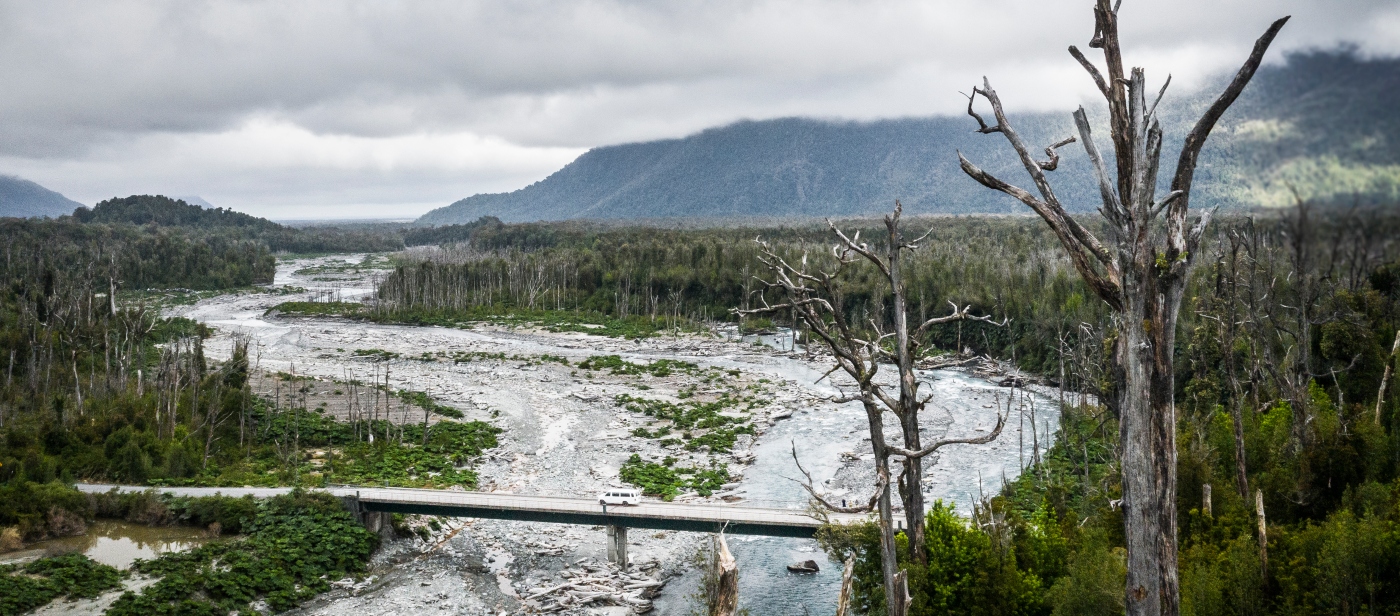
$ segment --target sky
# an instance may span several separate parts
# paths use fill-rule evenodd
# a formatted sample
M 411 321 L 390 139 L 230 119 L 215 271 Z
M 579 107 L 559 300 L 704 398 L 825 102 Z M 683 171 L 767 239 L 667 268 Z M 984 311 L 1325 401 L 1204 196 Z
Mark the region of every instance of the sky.
M 987 75 L 1010 110 L 1067 111 L 1094 98 L 1093 85 L 1065 50 L 1072 43 L 1084 48 L 1092 33 L 1092 0 L 778 0 L 362 1 L 0 1 L 0 173 L 30 179 L 85 204 L 133 194 L 199 195 L 213 204 L 275 219 L 410 218 L 475 193 L 510 191 L 540 180 L 594 146 L 683 136 L 738 120 L 797 116 L 859 120 L 961 113 L 967 101 L 961 94 Z M 1149 80 L 1171 74 L 1176 94 L 1200 88 L 1209 77 L 1235 70 L 1272 19 L 1293 15 L 1268 58 L 1278 63 L 1286 52 L 1355 44 L 1364 55 L 1400 56 L 1400 0 L 1124 0 L 1119 16 L 1127 64 L 1147 67 Z

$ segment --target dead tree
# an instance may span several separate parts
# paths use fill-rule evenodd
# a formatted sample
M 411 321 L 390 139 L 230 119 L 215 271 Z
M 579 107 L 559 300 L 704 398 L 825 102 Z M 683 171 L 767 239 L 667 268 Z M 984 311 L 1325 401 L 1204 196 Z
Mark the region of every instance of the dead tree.
M 897 456 L 903 469 L 897 482 L 903 501 L 913 560 L 927 563 L 923 536 L 922 459 L 951 444 L 983 444 L 998 438 L 1005 420 L 999 413 L 996 429 L 981 437 L 941 440 L 924 447 L 919 438 L 919 413 L 930 399 L 918 395 L 919 385 L 914 365 L 918 344 L 932 325 L 966 319 L 989 321 L 990 317 L 971 317 L 969 307 L 953 307 L 951 314 L 925 321 L 911 329 L 907 319 L 906 292 L 902 277 L 902 257 L 905 251 L 913 251 L 928 234 L 912 242 L 905 240 L 899 226 L 903 206 L 896 202 L 895 211 L 884 219 L 888 235 L 883 257 L 859 240 L 859 233 L 849 236 L 827 221 L 838 241 L 832 249 L 832 270 L 824 271 L 809 265 L 806 254 L 798 265 L 791 264 L 761 240 L 760 258 L 772 279 L 756 277 L 758 308 L 732 310 L 737 316 L 792 313 L 831 351 L 835 365 L 827 374 L 842 370 L 855 382 L 858 392 L 833 399 L 837 402 L 860 402 L 866 412 L 876 473 L 874 491 L 865 504 L 846 508 L 827 501 L 813 487 L 810 476 L 797 464 L 807 480 L 803 485 L 819 506 L 834 511 L 859 513 L 876 510 L 881 534 L 881 559 L 888 613 L 892 616 L 904 616 L 908 607 L 907 579 L 897 565 L 891 495 L 890 458 Z M 893 332 L 874 319 L 865 324 L 856 323 L 845 310 L 840 281 L 844 269 L 863 261 L 874 265 L 888 283 Z M 902 443 L 887 443 L 884 432 L 884 412 L 892 412 L 901 424 Z M 875 381 L 881 367 L 893 363 L 899 380 L 897 393 Z M 769 290 L 782 297 L 775 304 L 768 301 Z
M 713 584 L 708 597 L 708 612 L 710 616 L 735 616 L 738 608 L 738 571 L 736 562 L 728 548 L 722 531 L 712 539 L 712 560 L 709 574 L 713 579 Z
M 1375 423 L 1380 426 L 1382 418 L 1382 411 L 1388 383 L 1392 374 L 1392 367 L 1400 353 L 1400 330 L 1397 330 L 1396 338 L 1391 351 L 1387 358 L 1377 398 L 1375 413 Z M 13 351 L 12 353 L 12 361 L 13 363 Z
M 962 170 L 985 187 L 1011 195 L 1039 214 L 1058 237 L 1078 272 L 1091 289 L 1117 313 L 1116 374 L 1122 460 L 1123 505 L 1128 563 L 1126 602 L 1128 615 L 1176 615 L 1179 610 L 1177 555 L 1175 412 L 1173 396 L 1173 351 L 1177 318 L 1189 271 L 1210 213 L 1202 214 L 1193 225 L 1188 225 L 1188 205 L 1198 156 L 1213 127 L 1248 84 L 1271 43 L 1288 18 L 1276 20 L 1258 40 L 1243 67 L 1186 136 L 1168 194 L 1157 197 L 1157 179 L 1163 134 L 1155 113 L 1167 84 L 1150 101 L 1143 69 L 1124 74 L 1115 5 L 1108 0 L 1096 0 L 1093 48 L 1104 49 L 1107 76 L 1073 45 L 1068 51 L 1088 72 L 1109 105 L 1110 132 L 1117 174 L 1111 175 L 1091 136 L 1089 118 L 1082 107 L 1073 114 L 1080 140 L 1092 164 L 1100 189 L 1107 244 L 1069 215 L 1051 188 L 1045 172 L 1055 168 L 1054 145 L 1050 162 L 1036 161 L 1030 148 L 1008 122 L 998 95 L 985 77 L 981 88 L 973 88 L 968 110 L 983 134 L 1000 133 L 1010 143 L 1035 185 L 1039 196 L 994 177 L 959 154 Z M 981 95 L 992 108 L 997 124 L 989 127 L 973 109 L 971 100 Z

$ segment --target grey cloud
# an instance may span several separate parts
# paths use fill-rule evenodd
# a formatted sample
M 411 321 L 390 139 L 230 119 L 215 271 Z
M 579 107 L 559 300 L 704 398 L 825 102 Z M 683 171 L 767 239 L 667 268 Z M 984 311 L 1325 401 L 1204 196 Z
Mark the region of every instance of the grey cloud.
M 1069 43 L 1083 44 L 1092 29 L 1088 0 L 1001 0 L 966 2 L 792 0 L 639 2 L 616 0 L 488 2 L 59 2 L 0 2 L 0 150 L 10 173 L 21 167 L 62 185 L 86 165 L 103 170 L 117 164 L 111 151 L 152 136 L 194 136 L 234 131 L 259 118 L 294 124 L 319 135 L 388 138 L 418 134 L 466 134 L 499 138 L 527 148 L 580 148 L 631 140 L 678 136 L 737 119 L 794 115 L 867 118 L 958 112 L 961 91 L 986 74 L 1022 109 L 1066 108 L 1089 96 L 1091 87 L 1064 51 Z M 1400 54 L 1400 6 L 1389 0 L 1349 0 L 1341 11 L 1335 2 L 1316 0 L 1127 0 L 1121 14 L 1128 58 L 1188 89 L 1209 74 L 1232 69 L 1268 22 L 1284 13 L 1296 16 L 1278 43 L 1280 51 L 1357 42 L 1366 53 Z M 319 169 L 316 159 L 292 166 L 305 181 L 279 179 L 268 170 L 240 170 L 244 192 L 231 187 L 227 202 L 280 189 L 329 203 L 351 198 L 306 169 Z M 163 167 L 141 159 L 142 149 L 124 167 L 128 176 L 159 184 L 183 177 L 218 176 L 217 170 Z M 496 184 L 477 171 L 458 169 L 468 178 L 449 187 L 460 192 Z M 517 173 L 538 179 L 559 156 L 541 155 L 535 169 Z M 382 184 L 403 188 L 416 171 L 404 169 Z M 360 183 L 363 202 L 389 198 Z M 437 194 L 446 190 L 410 190 L 405 200 Z

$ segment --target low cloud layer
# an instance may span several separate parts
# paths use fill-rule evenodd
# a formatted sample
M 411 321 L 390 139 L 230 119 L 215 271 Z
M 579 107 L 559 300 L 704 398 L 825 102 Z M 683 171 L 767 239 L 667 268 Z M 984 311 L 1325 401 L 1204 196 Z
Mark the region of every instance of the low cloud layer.
M 995 0 L 984 2 L 751 1 L 636 2 L 631 0 L 555 2 L 50 2 L 0 2 L 0 172 L 30 178 L 82 202 L 135 193 L 198 194 L 218 205 L 275 218 L 409 217 L 476 192 L 512 190 L 539 179 L 596 145 L 681 136 L 730 121 L 799 115 L 858 119 L 960 112 L 964 92 L 985 73 L 1017 110 L 1067 109 L 1092 97 L 1092 86 L 1065 52 L 1067 44 L 1084 44 L 1093 30 L 1088 0 Z M 1233 70 L 1272 18 L 1294 14 L 1274 53 L 1355 43 L 1366 54 L 1400 54 L 1400 5 L 1383 0 L 1348 0 L 1343 11 L 1328 0 L 1126 0 L 1120 13 L 1128 63 L 1149 67 L 1149 79 L 1171 73 L 1177 91 L 1191 90 L 1213 74 Z

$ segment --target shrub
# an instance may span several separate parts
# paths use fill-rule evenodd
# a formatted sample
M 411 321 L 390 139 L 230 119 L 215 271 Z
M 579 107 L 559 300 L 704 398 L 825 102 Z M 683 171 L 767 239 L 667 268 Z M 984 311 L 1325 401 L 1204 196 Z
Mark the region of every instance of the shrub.
M 244 538 L 210 543 L 185 553 L 169 553 L 133 565 L 134 570 L 162 578 L 139 593 L 127 592 L 106 612 L 112 616 L 144 616 L 148 614 L 224 614 L 236 610 L 246 610 L 252 601 L 262 598 L 273 611 L 282 612 L 329 588 L 329 582 L 351 573 L 361 572 L 378 542 L 378 537 L 360 525 L 338 500 L 328 494 L 297 492 L 260 501 L 251 520 L 243 521 Z M 241 499 L 230 499 L 213 503 L 210 507 L 231 516 L 244 505 Z
M 112 567 L 95 562 L 80 554 L 70 554 L 62 556 L 38 559 L 23 566 L 9 565 L 0 566 L 0 616 L 11 616 L 21 614 L 40 607 L 61 596 L 66 596 L 71 599 L 96 597 L 106 591 L 120 586 L 121 573 Z

